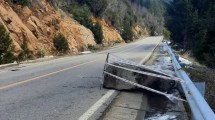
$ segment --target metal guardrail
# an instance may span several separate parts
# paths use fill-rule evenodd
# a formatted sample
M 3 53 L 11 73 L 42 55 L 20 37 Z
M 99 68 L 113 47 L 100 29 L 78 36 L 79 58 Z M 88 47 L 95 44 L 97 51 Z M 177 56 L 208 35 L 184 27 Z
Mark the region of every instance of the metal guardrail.
M 166 42 L 164 45 L 167 49 L 170 56 L 172 60 L 173 65 L 176 75 L 185 81 L 185 83 L 181 84 L 182 87 L 185 94 L 187 100 L 191 109 L 192 115 L 193 118 L 191 119 L 198 120 L 215 120 L 215 115 L 214 113 L 208 104 L 205 100 L 204 98 L 195 86 L 191 80 L 185 72 L 185 71 L 182 70 L 182 68 L 178 62 L 175 56 L 175 55 L 172 50 L 168 45 Z

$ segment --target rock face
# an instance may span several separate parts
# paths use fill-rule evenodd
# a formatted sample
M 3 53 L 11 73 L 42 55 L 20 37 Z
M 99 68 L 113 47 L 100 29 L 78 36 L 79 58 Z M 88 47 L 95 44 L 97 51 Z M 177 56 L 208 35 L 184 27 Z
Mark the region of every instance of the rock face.
M 164 80 L 162 79 L 149 76 L 137 73 L 122 69 L 114 67 L 115 66 L 106 66 L 106 71 L 110 73 L 120 77 L 128 80 L 139 84 L 145 86 L 161 91 L 165 92 L 170 90 L 174 85 L 175 84 L 172 84 L 173 81 Z M 104 74 L 104 81 L 103 86 L 104 88 L 108 88 L 120 90 L 131 90 L 138 89 L 136 86 L 128 84 L 115 78 L 111 76 L 106 74 L 105 76 Z M 140 71 L 144 71 L 146 72 L 148 71 L 142 68 L 126 64 L 118 63 L 114 63 L 114 65 L 115 65 L 131 69 Z
M 86 49 L 90 45 L 96 45 L 93 33 L 91 31 L 74 20 L 60 9 L 59 10 L 58 6 L 62 6 L 65 4 L 69 4 L 71 1 L 62 0 L 64 1 L 54 0 L 47 2 L 47 0 L 31 0 L 32 4 L 28 7 L 24 7 L 19 5 L 6 3 L 6 0 L 0 0 L 0 24 L 2 24 L 8 32 L 13 42 L 14 48 L 14 52 L 17 56 L 22 50 L 23 41 L 26 41 L 28 48 L 30 52 L 33 56 L 37 54 L 41 50 L 49 54 L 56 55 L 57 53 L 54 46 L 53 42 L 53 38 L 60 33 L 64 35 L 68 41 L 70 50 L 69 53 L 72 54 L 76 54 L 82 50 Z M 103 46 L 111 46 L 117 43 L 124 42 L 118 30 L 115 29 L 108 21 L 104 19 L 100 19 L 92 17 L 93 22 L 99 22 L 102 26 L 103 34 L 104 38 L 103 42 Z M 136 26 L 133 30 L 137 36 L 144 31 L 140 26 Z
M 107 23 L 104 19 L 100 21 L 100 22 L 102 26 L 104 39 L 106 43 L 117 42 L 124 42 L 121 36 L 118 31 L 114 28 L 107 24 Z
M 134 35 L 138 38 L 144 35 L 145 36 L 149 36 L 148 30 L 145 28 L 144 29 L 139 25 L 137 25 L 133 27 L 133 31 Z
M 117 30 L 109 24 L 108 24 L 107 20 L 106 22 L 105 19 L 103 19 L 101 20 L 94 17 L 92 17 L 93 24 L 94 23 L 99 22 L 101 24 L 104 38 L 103 42 L 106 44 L 116 43 L 117 41 L 117 43 L 124 42 L 124 41 L 119 33 L 119 31 Z
M 68 41 L 71 54 L 75 54 L 82 48 L 87 47 L 88 44 L 94 45 L 96 44 L 92 32 L 69 17 L 61 11 L 54 8 L 48 3 L 44 0 L 39 1 L 35 0 L 30 8 L 17 5 L 11 5 L 6 2 L 1 0 L 0 3 L 0 24 L 4 25 L 4 26 L 9 33 L 14 45 L 15 49 L 15 53 L 19 54 L 18 53 L 22 51 L 21 47 L 23 43 L 23 39 L 27 41 L 28 47 L 32 54 L 36 54 L 40 50 L 44 50 L 51 55 L 56 53 L 55 49 L 53 45 L 53 39 L 57 34 L 62 33 L 66 37 Z

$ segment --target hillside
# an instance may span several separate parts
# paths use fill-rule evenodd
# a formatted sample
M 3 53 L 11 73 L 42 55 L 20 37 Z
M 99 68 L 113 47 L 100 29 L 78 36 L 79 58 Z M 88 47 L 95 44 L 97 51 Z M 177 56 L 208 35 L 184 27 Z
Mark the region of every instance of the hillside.
M 131 41 L 142 36 L 147 36 L 150 34 L 157 35 L 162 33 L 163 22 L 160 16 L 159 17 L 150 11 L 150 9 L 143 5 L 139 5 L 138 2 L 126 0 L 109 0 L 111 1 L 103 0 L 93 1 L 85 0 L 61 0 L 63 1 L 53 0 L 1 0 L 0 3 L 0 24 L 3 25 L 12 41 L 13 48 L 12 53 L 16 56 L 24 53 L 29 54 L 28 58 L 36 58 L 41 51 L 46 55 L 57 55 L 58 53 L 53 40 L 57 35 L 62 34 L 68 43 L 68 47 L 69 49 L 67 53 L 72 54 L 76 54 L 86 49 L 90 46 L 94 46 L 98 44 L 107 46 L 114 43 L 125 42 Z M 1 53 L 2 56 L 5 53 Z
M 171 38 L 173 42 L 178 44 L 186 52 L 190 52 L 192 57 L 196 58 L 200 63 L 209 66 L 207 67 L 215 68 L 215 36 L 214 38 L 215 30 L 215 1 L 213 0 L 204 0 L 206 1 L 198 0 L 182 0 L 180 1 L 176 0 L 172 0 L 168 6 L 167 9 L 166 20 L 166 27 L 170 30 L 171 34 Z
M 77 53 L 81 46 L 85 46 L 88 44 L 96 45 L 94 39 L 92 32 L 79 24 L 68 16 L 64 15 L 58 10 L 54 9 L 50 4 L 44 1 L 32 4 L 31 8 L 18 5 L 11 5 L 4 1 L 0 2 L 0 23 L 3 24 L 9 33 L 15 47 L 14 52 L 18 53 L 22 51 L 21 47 L 25 40 L 28 46 L 28 49 L 34 54 L 41 49 L 53 55 L 55 52 L 52 39 L 59 33 L 61 33 L 67 38 L 69 45 L 70 51 L 73 53 Z M 87 35 L 87 40 L 85 39 Z

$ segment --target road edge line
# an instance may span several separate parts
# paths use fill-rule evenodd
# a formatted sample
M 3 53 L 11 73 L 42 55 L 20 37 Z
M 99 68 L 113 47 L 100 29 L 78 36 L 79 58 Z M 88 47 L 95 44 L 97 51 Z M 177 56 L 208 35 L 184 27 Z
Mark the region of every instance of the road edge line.
M 77 119 L 80 120 L 93 120 L 97 119 L 104 114 L 101 112 L 104 112 L 109 105 L 110 105 L 114 98 L 118 95 L 119 91 L 115 90 L 109 90 L 106 94 L 95 103 L 83 114 Z M 147 56 L 142 59 L 140 63 L 137 64 L 142 64 L 146 62 L 150 59 L 154 52 L 157 47 L 158 46 L 159 46 L 163 39 L 163 36 L 162 39 L 160 41 Z M 100 109 L 102 109 L 101 111 L 98 110 Z M 98 111 L 99 111 L 97 114 L 96 112 Z M 103 106 L 103 109 L 102 108 Z
M 151 58 L 154 53 L 156 48 L 160 45 L 163 39 L 163 36 L 162 39 L 160 41 L 153 49 L 148 55 L 147 53 L 147 56 L 142 59 L 138 64 L 140 65 L 144 64 Z
M 80 120 L 93 120 L 97 119 L 103 114 L 102 112 L 106 110 L 106 109 L 116 96 L 118 95 L 119 91 L 113 90 L 109 90 L 106 94 L 95 103 L 82 115 L 77 119 Z

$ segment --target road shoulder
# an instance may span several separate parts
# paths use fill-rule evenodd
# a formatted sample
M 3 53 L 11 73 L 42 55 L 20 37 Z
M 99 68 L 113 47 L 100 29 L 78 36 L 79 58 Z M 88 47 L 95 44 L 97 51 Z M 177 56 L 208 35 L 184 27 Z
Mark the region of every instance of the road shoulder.
M 147 96 L 140 91 L 134 91 L 130 92 L 122 91 L 120 93 L 108 108 L 105 113 L 101 116 L 100 120 L 136 120 L 144 118 L 146 112 L 148 100 L 147 101 Z M 151 65 L 156 58 L 157 54 L 159 50 L 159 43 L 152 51 L 152 52 L 147 55 L 139 64 L 142 64 Z
M 152 119 L 151 118 L 155 119 L 170 117 L 180 119 L 187 120 L 187 115 L 182 102 L 178 101 L 175 103 L 172 102 L 165 97 L 160 95 L 154 94 L 148 94 L 144 93 L 141 91 L 129 91 L 131 92 L 125 91 L 121 91 L 120 93 L 108 108 L 101 118 L 98 120 L 142 120 L 146 118 Z M 156 59 L 160 56 L 159 51 L 159 47 L 157 47 L 154 51 L 154 52 L 150 57 L 147 62 L 144 63 L 147 65 L 152 65 Z

